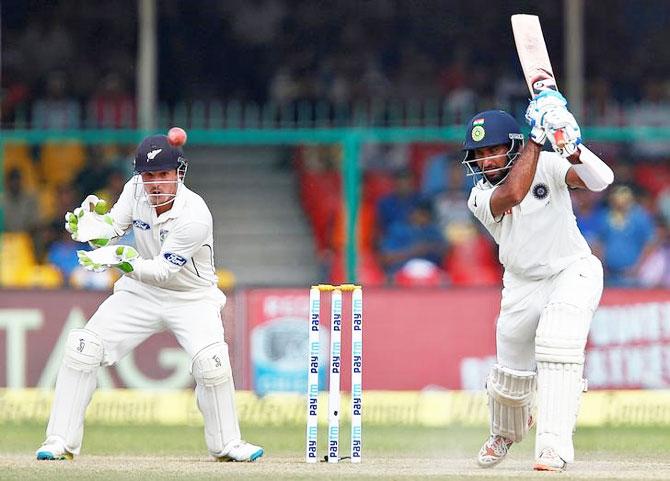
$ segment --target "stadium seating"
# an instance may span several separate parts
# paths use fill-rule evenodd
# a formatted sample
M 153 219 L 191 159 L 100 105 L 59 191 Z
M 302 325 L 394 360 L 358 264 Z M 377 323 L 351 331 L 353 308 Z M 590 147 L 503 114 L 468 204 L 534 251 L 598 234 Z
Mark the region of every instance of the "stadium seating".
M 75 141 L 68 141 L 64 142 L 46 142 L 42 147 L 40 157 L 41 176 L 46 183 L 52 185 L 60 185 L 71 182 L 85 163 L 86 157 L 86 152 L 83 144 Z
M 0 233 L 0 286 L 17 288 L 26 287 L 56 288 L 62 286 L 63 280 L 59 270 L 50 265 L 38 265 L 36 261 L 30 236 L 25 232 Z
M 23 187 L 31 191 L 36 189 L 38 182 L 38 174 L 34 164 L 28 143 L 16 143 L 12 142 L 4 145 L 3 158 L 3 164 L 5 179 L 9 172 L 16 169 L 20 171 L 23 183 Z

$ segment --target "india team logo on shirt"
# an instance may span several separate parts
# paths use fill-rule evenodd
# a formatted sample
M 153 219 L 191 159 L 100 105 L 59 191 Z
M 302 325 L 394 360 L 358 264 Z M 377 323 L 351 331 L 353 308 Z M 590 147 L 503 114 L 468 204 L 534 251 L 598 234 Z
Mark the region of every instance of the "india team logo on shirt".
M 547 185 L 543 183 L 539 183 L 535 185 L 534 185 L 532 189 L 532 193 L 535 198 L 539 200 L 541 200 L 547 197 L 549 193 L 549 189 Z

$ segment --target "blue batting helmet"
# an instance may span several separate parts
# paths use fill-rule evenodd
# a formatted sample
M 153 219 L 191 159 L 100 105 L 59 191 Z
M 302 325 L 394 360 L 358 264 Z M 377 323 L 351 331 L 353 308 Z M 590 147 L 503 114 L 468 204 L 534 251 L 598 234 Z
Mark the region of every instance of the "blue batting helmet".
M 523 144 L 523 135 L 517 122 L 511 115 L 501 110 L 490 110 L 476 114 L 468 124 L 466 135 L 463 145 L 465 156 L 463 162 L 469 169 L 468 175 L 474 175 L 476 182 L 478 175 L 483 174 L 477 165 L 474 153 L 475 149 L 500 145 L 508 145 L 507 153 L 508 161 L 506 166 L 496 170 L 508 170 L 516 159 Z

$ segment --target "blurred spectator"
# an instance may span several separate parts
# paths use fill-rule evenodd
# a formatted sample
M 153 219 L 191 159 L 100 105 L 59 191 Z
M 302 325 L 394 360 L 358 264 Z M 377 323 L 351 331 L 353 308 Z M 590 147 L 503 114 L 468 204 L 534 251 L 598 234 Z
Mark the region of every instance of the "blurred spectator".
M 651 78 L 646 81 L 644 85 L 644 95 L 640 102 L 632 105 L 628 114 L 629 124 L 638 127 L 647 127 L 670 128 L 670 100 L 667 95 L 664 83 L 659 79 Z M 656 159 L 666 157 L 670 149 L 670 142 L 661 140 L 652 141 L 644 139 L 634 142 L 633 147 L 633 155 L 639 159 Z
M 605 280 L 609 285 L 631 287 L 637 285 L 637 272 L 641 263 L 645 261 L 653 246 L 654 232 L 654 225 L 648 213 L 643 210 L 636 201 L 634 193 L 629 187 L 620 185 L 611 190 L 609 197 L 609 206 L 605 211 L 597 233 L 605 271 Z
M 398 223 L 406 225 L 409 220 L 409 216 L 422 201 L 421 195 L 414 189 L 414 182 L 410 171 L 405 170 L 397 173 L 395 176 L 394 191 L 391 193 L 379 199 L 377 206 L 377 221 L 378 231 L 380 235 L 384 236 L 394 223 Z
M 668 186 L 660 193 L 657 200 L 658 208 L 659 213 L 663 219 L 666 225 L 670 225 L 670 186 Z
M 99 144 L 91 147 L 86 164 L 83 169 L 79 172 L 75 178 L 74 183 L 78 196 L 82 199 L 87 195 L 92 194 L 106 186 L 109 175 L 112 170 L 108 163 L 103 148 Z
M 106 179 L 106 183 L 104 187 L 94 192 L 98 197 L 107 201 L 111 207 L 118 199 L 125 185 L 126 181 L 125 175 L 121 170 L 111 168 Z
M 255 46 L 262 45 L 268 45 L 276 39 L 283 20 L 287 12 L 283 1 L 277 0 L 239 0 L 226 3 L 226 9 L 231 18 L 232 32 L 236 39 L 247 45 Z
M 588 93 L 586 97 L 587 102 L 584 106 L 584 110 L 583 117 L 589 125 L 604 126 L 622 126 L 625 122 L 625 112 L 620 102 L 616 102 L 613 95 L 611 87 L 611 83 L 607 78 L 599 77 L 587 83 Z
M 446 246 L 442 236 L 433 221 L 431 207 L 427 202 L 415 204 L 409 212 L 406 221 L 397 221 L 391 224 L 386 233 L 382 238 L 380 244 L 380 256 L 382 265 L 387 275 L 392 276 L 408 262 L 413 259 L 423 259 L 429 261 L 436 266 L 440 266 L 444 255 Z
M 32 122 L 33 128 L 42 129 L 74 129 L 80 127 L 80 108 L 78 103 L 75 99 L 68 96 L 67 87 L 67 78 L 65 73 L 61 71 L 54 71 L 48 75 L 46 82 L 46 96 L 36 100 L 33 106 L 32 117 Z
M 413 258 L 405 263 L 393 276 L 393 284 L 398 286 L 407 287 L 432 287 L 442 285 L 445 281 L 445 276 L 443 271 L 436 265 L 432 262 L 421 258 Z
M 443 264 L 445 269 L 448 273 L 452 286 L 499 286 L 501 277 L 501 267 L 496 257 L 496 249 L 490 236 L 480 231 L 471 217 L 466 221 L 452 222 L 447 232 L 449 247 L 448 253 Z
M 447 172 L 442 176 L 446 177 L 446 183 L 442 191 L 431 197 L 436 215 L 437 222 L 441 230 L 445 233 L 445 237 L 449 238 L 448 231 L 452 223 L 471 223 L 472 216 L 467 206 L 467 193 L 464 187 L 471 180 L 463 175 L 463 168 L 460 161 L 452 161 L 446 166 Z
M 285 106 L 289 105 L 297 99 L 300 95 L 300 85 L 292 70 L 289 66 L 284 65 L 277 70 L 269 83 L 269 94 L 270 100 L 279 106 Z
M 660 218 L 657 223 L 657 239 L 645 260 L 641 263 L 639 271 L 639 279 L 640 283 L 643 287 L 654 288 L 663 288 L 670 289 L 670 223 L 665 222 Z
M 63 227 L 62 223 L 50 226 L 54 232 L 60 230 L 61 234 L 55 241 L 51 243 L 48 249 L 47 256 L 48 262 L 58 268 L 64 279 L 68 280 L 73 271 L 79 266 L 77 254 L 77 250 L 90 250 L 86 244 L 79 243 L 72 240 L 70 235 Z
M 27 104 L 30 97 L 30 88 L 25 78 L 23 78 L 13 69 L 6 69 L 3 65 L 2 80 L 3 86 L 0 107 L 0 118 L 3 125 L 13 123 L 22 123 L 27 121 Z
M 21 68 L 24 75 L 32 81 L 50 70 L 62 68 L 73 60 L 75 52 L 72 29 L 68 29 L 63 13 L 59 11 L 58 2 L 46 2 L 30 9 L 30 13 L 26 16 L 29 20 L 22 31 L 16 47 L 21 54 Z M 3 16 L 3 25 L 5 20 Z
M 53 198 L 49 200 L 51 206 L 49 215 L 45 215 L 42 221 L 42 227 L 34 239 L 38 260 L 46 257 L 51 244 L 61 239 L 64 228 L 64 217 L 66 212 L 71 211 L 77 206 L 77 194 L 71 187 L 67 185 L 57 187 Z
M 26 231 L 32 235 L 38 226 L 39 218 L 39 213 L 37 199 L 35 195 L 25 190 L 22 181 L 21 173 L 17 168 L 9 171 L 7 178 L 7 189 L 4 212 L 5 216 L 5 221 L 4 230 L 11 232 Z
M 464 184 L 463 168 L 458 155 L 444 153 L 440 153 L 429 158 L 423 172 L 420 189 L 423 196 L 427 197 L 431 197 L 440 193 L 448 189 L 450 185 L 462 187 L 461 191 L 465 193 Z M 458 176 L 458 181 L 452 178 L 453 176 Z
M 385 143 L 367 143 L 362 146 L 361 165 L 365 171 L 373 171 L 377 173 L 396 173 L 408 169 L 409 161 L 409 145 L 400 143 L 391 144 Z
M 88 107 L 88 118 L 96 127 L 113 128 L 134 128 L 136 116 L 135 111 L 135 103 L 133 97 L 128 93 L 123 84 L 123 80 L 118 73 L 113 72 L 106 75 L 102 81 L 98 89 L 90 100 Z
M 603 194 L 594 192 L 584 189 L 574 189 L 571 193 L 573 208 L 579 230 L 592 248 L 597 243 L 598 230 L 605 214 L 605 209 L 602 204 Z

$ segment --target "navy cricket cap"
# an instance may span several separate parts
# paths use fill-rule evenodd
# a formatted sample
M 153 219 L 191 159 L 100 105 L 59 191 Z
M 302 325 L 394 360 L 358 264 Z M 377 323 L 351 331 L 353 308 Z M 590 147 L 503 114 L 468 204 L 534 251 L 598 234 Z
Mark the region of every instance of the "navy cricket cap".
M 136 173 L 148 172 L 172 170 L 176 169 L 186 162 L 182 151 L 178 148 L 171 145 L 166 135 L 154 135 L 145 138 L 138 147 L 135 158 L 134 169 Z
M 506 145 L 516 139 L 524 140 L 518 122 L 511 115 L 501 110 L 490 110 L 476 114 L 469 122 L 467 127 L 466 136 L 463 145 L 463 150 L 470 152 L 477 148 L 490 147 L 497 145 Z

